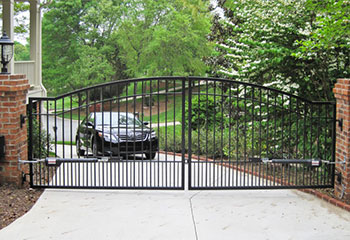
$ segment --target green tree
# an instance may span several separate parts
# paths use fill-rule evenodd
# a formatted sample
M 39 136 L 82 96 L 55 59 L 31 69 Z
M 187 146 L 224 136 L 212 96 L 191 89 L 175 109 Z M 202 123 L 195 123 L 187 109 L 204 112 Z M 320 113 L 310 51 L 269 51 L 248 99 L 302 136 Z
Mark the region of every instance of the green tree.
M 349 42 L 350 38 L 350 1 L 346 0 L 325 0 L 319 1 L 307 0 L 306 4 L 306 8 L 313 12 L 315 20 L 317 27 L 310 34 L 310 38 L 302 41 L 303 46 L 302 49 L 306 51 L 310 51 L 318 49 L 348 48 L 350 48 Z
M 210 15 L 208 9 L 208 1 L 196 0 L 179 0 L 171 1 L 165 0 L 157 1 L 147 0 L 143 1 L 139 0 L 130 0 L 124 13 L 124 19 L 118 32 L 118 41 L 122 47 L 121 56 L 127 67 L 128 73 L 134 76 L 177 75 L 204 75 L 206 68 L 202 59 L 210 53 L 210 43 L 206 40 L 210 29 Z
M 99 83 L 125 78 L 124 70 L 124 66 L 120 61 L 117 54 L 119 46 L 112 41 L 114 32 L 120 18 L 120 13 L 118 16 L 118 9 L 122 1 L 106 0 L 101 1 L 55 1 L 49 6 L 49 10 L 45 15 L 43 21 L 43 82 L 51 94 L 57 94 L 66 92 Z
M 14 53 L 15 51 L 14 57 L 15 61 L 25 61 L 30 60 L 30 48 L 29 44 L 26 44 L 25 46 L 20 43 L 16 41 L 15 40 L 14 47 Z
M 210 53 L 211 46 L 207 39 L 210 28 L 210 17 L 207 0 L 181 0 L 171 1 L 167 0 L 153 1 L 130 0 L 126 1 L 119 0 L 69 1 L 55 0 L 50 6 L 43 19 L 43 81 L 50 94 L 62 93 L 94 84 L 132 77 L 163 75 L 203 75 L 206 71 L 206 66 L 201 59 Z

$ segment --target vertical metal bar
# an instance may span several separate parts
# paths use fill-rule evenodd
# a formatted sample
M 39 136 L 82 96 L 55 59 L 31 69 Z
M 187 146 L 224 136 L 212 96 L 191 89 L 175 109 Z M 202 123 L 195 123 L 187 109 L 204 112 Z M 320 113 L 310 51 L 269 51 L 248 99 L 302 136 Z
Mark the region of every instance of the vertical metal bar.
M 276 155 L 277 135 L 277 93 L 275 93 L 274 104 L 274 155 Z
M 251 121 L 252 141 L 252 145 L 251 146 L 252 148 L 251 153 L 252 151 L 251 157 L 254 157 L 254 152 L 255 154 L 254 147 L 254 136 L 255 124 L 254 126 L 255 120 L 255 101 L 255 89 L 256 88 L 252 87 L 251 102 L 252 100 L 251 107 L 252 110 L 251 115 Z M 254 185 L 254 179 L 255 175 L 254 174 L 251 174 L 251 181 L 250 186 Z M 254 173 L 254 163 L 251 163 L 251 169 L 250 169 L 252 173 Z M 249 171 L 249 166 L 248 169 Z
M 296 108 L 296 152 L 295 154 L 298 159 L 300 155 L 299 152 L 299 117 L 300 113 L 299 104 L 299 99 L 296 99 L 297 103 Z M 299 165 L 295 164 L 295 178 L 294 185 L 298 185 L 298 166 Z
M 73 119 L 72 113 L 73 103 L 72 105 L 73 99 L 71 94 L 70 99 L 70 153 L 71 151 L 70 157 L 73 158 L 73 145 L 72 147 L 73 139 L 73 129 L 72 131 L 73 126 L 72 117 Z
M 63 144 L 62 148 L 63 152 L 63 156 L 61 157 L 65 158 L 65 134 L 64 136 L 65 130 L 65 125 L 64 127 L 65 119 L 65 115 L 64 98 L 62 98 L 62 132 L 61 130 L 62 136 L 62 140 Z
M 223 148 L 224 135 L 223 137 L 224 132 L 224 128 L 223 123 L 224 120 L 223 115 L 224 117 L 223 107 L 224 103 L 223 98 L 224 100 L 223 91 L 223 82 L 221 82 L 221 101 L 220 105 L 221 111 L 221 124 L 220 128 L 221 136 L 221 143 L 220 158 L 221 166 L 220 183 L 222 187 L 223 185 L 223 152 Z
M 325 120 L 324 133 L 324 146 L 323 159 L 329 160 L 329 158 L 327 158 L 328 146 L 327 142 L 328 138 L 329 137 L 327 133 L 330 132 L 329 125 L 329 111 L 328 104 L 325 105 L 325 110 L 323 114 L 324 114 Z M 328 168 L 323 168 L 322 171 L 322 184 L 325 185 L 326 183 L 326 169 Z
M 150 107 L 149 105 L 150 111 L 150 126 L 152 126 L 152 110 L 153 98 L 152 93 L 153 91 L 152 86 L 153 88 L 152 84 L 152 80 L 150 80 L 150 95 L 149 99 Z M 152 176 L 153 178 L 153 185 L 155 182 L 155 169 L 153 172 L 153 177 L 152 174 L 152 169 L 154 165 L 153 163 L 152 165 L 151 159 L 149 159 L 150 167 L 150 185 L 152 188 Z M 152 151 L 152 145 L 150 140 L 150 144 L 149 147 L 151 153 Z
M 55 122 L 54 126 L 55 136 L 55 156 L 57 156 L 57 129 L 58 131 L 57 124 L 57 100 L 55 100 L 54 103 L 54 113 L 55 117 L 54 122 Z M 57 179 L 57 174 L 55 174 L 55 183 L 58 184 Z M 58 172 L 56 171 L 55 171 L 56 173 Z
M 133 122 L 133 131 L 134 135 L 133 148 L 134 153 L 133 164 L 133 187 L 136 187 L 136 153 L 135 155 L 136 149 L 136 128 L 135 124 L 136 120 L 136 102 L 137 86 L 137 82 L 133 82 L 134 86 L 133 95 L 134 95 L 133 100 L 133 113 L 134 117 Z M 141 133 L 141 136 L 143 142 L 143 133 Z
M 192 79 L 188 77 L 186 79 L 188 83 L 188 189 L 191 189 L 192 185 L 192 181 L 191 176 L 192 172 Z
M 144 133 L 144 100 L 145 93 L 144 90 L 144 80 L 141 80 L 141 112 L 142 120 L 141 131 L 143 135 Z M 141 175 L 141 186 L 144 187 L 144 161 L 142 161 L 141 164 L 141 170 L 142 168 Z M 141 149 L 144 149 L 144 141 L 142 141 L 141 144 Z M 146 166 L 146 177 L 147 175 L 147 164 Z M 146 178 L 146 182 L 147 184 L 147 180 Z
M 200 79 L 198 82 L 198 99 L 198 103 L 197 108 L 198 106 L 197 118 L 198 116 L 197 129 L 198 132 L 197 137 L 197 158 L 197 185 L 195 186 L 201 186 L 200 181 L 200 171 L 199 169 L 201 164 L 200 161 L 200 127 L 201 129 L 199 118 L 200 120 L 200 108 L 201 110 L 200 105 L 201 101 L 200 84 Z
M 212 166 L 208 164 L 208 138 L 209 124 L 207 121 L 206 126 L 206 130 L 205 128 L 206 134 L 206 152 L 205 169 L 206 170 L 205 177 L 205 187 L 208 187 L 208 181 L 210 185 L 211 174 L 211 170 L 210 166 Z M 209 96 L 209 82 L 210 81 L 206 80 L 206 116 L 209 116 L 208 108 Z
M 129 176 L 129 140 L 130 142 L 129 135 L 129 119 L 129 87 L 125 88 L 126 101 L 125 101 L 126 123 L 126 160 L 127 162 L 125 163 L 126 169 L 125 167 L 126 173 L 125 171 L 126 177 L 126 185 L 127 187 L 131 186 L 129 184 L 130 177 Z
M 336 160 L 336 115 L 337 111 L 336 104 L 333 104 L 333 110 L 332 127 L 332 162 L 335 162 Z M 331 164 L 330 174 L 327 175 L 331 177 L 331 186 L 334 186 L 335 180 L 335 168 L 333 164 Z
M 275 93 L 274 104 L 274 129 L 275 127 L 274 132 L 274 155 L 276 155 L 276 146 L 278 142 L 277 137 L 277 93 Z M 275 165 L 273 162 L 272 166 L 273 170 L 273 184 L 274 186 L 276 185 L 275 176 L 276 178 L 275 173 Z
M 168 113 L 168 87 L 169 81 L 167 78 L 165 81 L 165 124 L 164 128 L 165 132 L 165 147 L 167 150 L 167 137 L 168 123 L 167 125 L 168 117 L 167 119 Z M 168 187 L 168 156 L 169 155 L 165 154 L 165 174 L 165 187 Z M 175 115 L 174 113 L 173 127 L 175 128 Z M 158 140 L 160 137 L 160 131 L 158 131 Z M 175 108 L 175 101 L 173 107 Z M 171 177 L 171 173 L 169 173 L 170 175 Z M 175 89 L 174 90 L 175 92 Z M 159 153 L 158 154 L 159 156 Z M 164 182 L 163 183 L 164 185 Z
M 159 129 L 160 113 L 160 81 L 158 77 L 157 82 L 157 113 L 157 130 L 159 133 Z M 158 155 L 157 158 L 157 185 L 159 188 L 160 184 L 160 163 L 159 154 L 156 155 Z M 151 154 L 152 156 L 152 151 Z
M 118 86 L 118 96 L 117 100 L 118 116 L 117 120 L 118 130 L 118 138 L 120 135 L 120 95 L 122 94 L 122 90 L 119 90 L 120 86 Z M 121 187 L 123 183 L 122 184 L 123 179 L 121 179 L 121 175 L 123 171 L 121 171 L 121 167 L 124 165 L 119 161 L 118 162 L 118 187 Z M 120 147 L 121 147 L 120 140 L 118 142 L 118 156 L 119 160 L 121 158 Z
M 269 129 L 270 127 L 270 109 L 269 105 L 270 101 L 270 92 L 268 89 L 267 93 L 266 108 L 267 113 L 266 128 L 266 136 L 267 136 L 265 140 L 266 142 L 266 157 L 269 158 L 270 150 L 270 139 L 271 141 Z M 266 167 L 264 167 L 263 171 L 263 174 L 265 174 L 264 172 L 266 172 L 266 176 L 265 186 L 267 186 L 269 181 L 268 180 L 268 167 L 266 164 Z M 265 166 L 265 164 L 263 165 Z M 265 171 L 264 170 L 265 169 Z
M 288 158 L 291 158 L 291 147 L 292 131 L 292 103 L 293 99 L 290 95 L 289 100 L 289 129 L 288 146 Z M 288 163 L 288 185 L 290 185 L 290 171 L 291 167 Z M 293 156 L 297 158 L 297 155 L 296 157 L 294 153 Z
M 110 139 L 112 139 L 112 128 L 113 124 L 112 113 L 113 104 L 112 85 L 110 85 L 109 88 L 109 95 L 110 97 L 109 104 L 110 102 L 109 106 L 110 120 L 109 118 L 110 130 L 109 128 Z M 115 161 L 112 165 L 112 163 L 109 163 L 108 165 L 110 168 L 110 185 L 113 187 L 115 187 L 115 185 L 113 185 L 113 164 L 115 167 Z M 112 150 L 112 141 L 110 141 L 109 147 L 110 152 L 110 156 L 111 158 L 114 153 Z M 115 126 L 119 127 L 118 125 Z M 118 140 L 119 142 L 119 139 Z
M 176 141 L 176 127 L 175 123 L 176 109 L 176 96 L 175 92 L 176 84 L 176 80 L 174 80 L 173 85 L 174 92 L 173 96 L 174 106 L 174 119 L 173 136 L 173 145 L 175 149 Z M 177 164 L 175 164 L 176 159 L 175 152 L 174 150 L 173 159 L 173 186 L 176 186 L 176 177 L 175 175 Z M 166 136 L 166 149 L 167 149 L 167 134 Z M 166 150 L 166 155 L 167 153 L 168 150 Z
M 49 100 L 46 100 L 46 129 L 45 129 L 47 134 L 46 135 L 46 156 L 50 156 L 50 144 L 49 125 L 50 109 Z M 47 169 L 47 185 L 49 185 L 50 181 L 50 173 L 49 168 L 45 168 Z
M 73 145 L 73 141 L 72 137 L 73 135 L 72 126 L 73 128 L 72 119 L 72 95 L 70 95 L 70 157 L 73 158 L 73 148 L 72 143 Z M 73 185 L 73 163 L 70 163 L 71 171 L 71 185 Z M 74 167 L 76 164 L 77 163 L 74 163 Z M 76 177 L 76 174 L 75 175 Z
M 303 131 L 304 134 L 303 139 L 303 159 L 307 158 L 306 157 L 306 149 L 307 133 L 306 123 L 307 115 L 307 106 L 305 102 L 304 103 L 304 114 Z M 303 171 L 302 176 L 302 185 L 305 185 L 305 168 L 302 166 Z
M 320 153 L 320 130 L 321 118 L 320 114 L 321 116 L 321 106 L 323 105 L 318 105 L 318 113 L 317 130 L 317 158 L 318 158 L 322 159 L 320 158 L 322 157 Z M 320 175 L 319 169 L 321 168 L 316 168 L 316 184 L 319 185 L 319 173 Z
M 33 121 L 33 113 L 32 115 L 33 107 L 33 102 L 31 98 L 29 98 L 28 113 L 29 127 L 28 132 L 29 130 L 28 145 L 28 160 L 33 160 Z M 29 166 L 30 185 L 30 187 L 34 187 L 33 176 L 33 163 L 30 163 Z
M 39 154 L 38 158 L 42 158 L 42 154 L 41 149 L 42 143 L 41 128 L 42 130 L 41 117 L 41 100 L 37 101 L 37 108 L 38 112 L 36 116 L 37 116 L 38 124 L 38 138 Z M 41 182 L 42 176 L 42 169 L 43 168 L 39 167 L 39 184 L 42 185 L 42 180 Z
M 234 170 L 230 170 L 232 169 L 231 150 L 231 137 L 232 137 L 231 133 L 232 121 L 231 123 L 232 115 L 232 85 L 230 82 L 229 87 L 229 94 L 228 92 L 229 98 L 228 104 L 229 110 L 229 124 L 228 122 L 229 128 L 228 127 L 229 134 L 228 138 L 229 146 L 228 156 L 229 168 L 229 173 L 227 185 L 228 187 L 232 187 L 233 185 L 232 183 L 231 185 L 231 180 L 233 180 L 234 176 Z M 231 177 L 231 173 L 232 171 L 232 175 Z
M 212 164 L 210 164 L 210 166 L 213 170 L 213 177 L 212 182 L 213 180 L 211 187 L 215 187 L 216 186 L 216 182 L 217 168 L 215 162 L 216 160 L 215 151 L 211 154 L 213 154 L 212 158 L 214 163 Z M 213 147 L 215 150 L 216 142 L 216 110 L 214 110 L 212 114 L 214 114 L 213 129 Z M 214 94 L 213 92 L 214 100 L 214 106 L 216 106 L 216 91 L 217 83 L 215 80 L 213 85 L 214 87 Z
M 98 164 L 99 163 L 93 163 L 92 166 L 93 164 L 94 172 L 94 185 L 96 188 L 96 182 L 97 184 L 96 177 L 96 168 Z M 96 103 L 97 105 L 96 100 L 95 98 L 93 107 L 94 109 L 94 126 L 96 126 Z M 96 144 L 97 146 L 97 136 L 98 135 L 94 136 L 94 141 Z M 98 148 L 97 151 L 98 153 Z M 96 157 L 95 155 L 94 157 Z
M 260 87 L 259 91 L 260 95 L 259 93 L 259 157 L 261 160 L 262 156 L 262 90 Z M 258 186 L 262 185 L 261 184 L 261 162 L 259 162 L 258 165 Z M 267 112 L 267 109 L 266 110 Z
M 247 87 L 248 86 L 244 85 L 244 159 L 243 182 L 243 186 L 245 186 L 246 171 L 247 153 L 247 119 Z
M 57 125 L 57 100 L 55 100 L 54 103 L 54 116 L 55 116 L 54 120 L 54 124 L 55 140 L 54 138 L 55 144 L 55 156 L 57 156 L 57 128 L 58 130 Z
M 79 152 L 79 156 L 78 156 L 80 159 L 80 149 L 77 149 L 78 145 L 80 148 L 80 144 L 78 144 L 78 141 L 80 141 L 80 135 L 79 126 L 81 122 L 81 112 L 80 114 L 81 108 L 81 95 L 79 91 L 78 96 L 78 108 L 77 106 L 78 114 L 78 120 L 77 125 L 78 123 L 77 130 L 77 134 L 78 138 L 76 140 L 76 149 L 78 154 Z M 80 186 L 81 178 L 80 173 L 80 169 L 81 165 L 82 164 L 78 163 L 78 167 L 77 169 L 78 173 L 77 175 L 78 183 L 79 188 Z
M 310 142 L 309 157 L 312 158 L 313 158 L 313 149 L 312 151 L 313 145 L 313 133 L 312 135 L 313 129 L 313 117 L 314 119 L 313 115 L 314 113 L 313 104 L 309 104 L 311 105 L 310 110 Z M 310 173 L 309 178 L 309 184 L 312 185 L 312 171 L 313 171 L 312 167 L 309 167 L 308 169 Z
M 85 93 L 86 95 L 86 103 L 85 116 L 86 114 L 85 118 L 85 121 L 88 121 L 89 111 L 89 93 L 87 89 Z M 88 156 L 88 149 L 89 149 L 87 144 L 85 144 L 85 150 L 86 154 L 84 155 Z M 87 130 L 85 127 L 85 137 L 87 134 Z
M 237 169 L 236 176 L 236 184 L 234 185 L 238 186 L 240 185 L 241 173 L 240 169 L 239 171 L 240 166 L 239 161 L 239 139 L 240 141 L 239 134 L 239 129 L 240 115 L 240 111 L 241 111 L 239 106 L 240 90 L 240 86 L 241 85 L 237 84 L 237 91 L 236 102 L 237 109 L 236 118 L 236 166 L 238 170 Z
M 282 113 L 281 126 L 281 150 L 282 156 L 280 157 L 284 158 L 284 114 L 285 110 L 284 101 L 284 94 L 282 94 L 282 105 L 281 107 L 282 111 L 281 115 Z
M 186 120 L 185 116 L 186 110 L 185 112 L 186 98 L 186 88 L 185 81 L 187 80 L 186 78 L 182 78 L 182 119 L 182 141 L 181 145 L 182 149 L 182 156 L 181 183 L 181 187 L 184 188 L 185 186 L 185 152 L 186 130 L 186 126 L 185 124 Z

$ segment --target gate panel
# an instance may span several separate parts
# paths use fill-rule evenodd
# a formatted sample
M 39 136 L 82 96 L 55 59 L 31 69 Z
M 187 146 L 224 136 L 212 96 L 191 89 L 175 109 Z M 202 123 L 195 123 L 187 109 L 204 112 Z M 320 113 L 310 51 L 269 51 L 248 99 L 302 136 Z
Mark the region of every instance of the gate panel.
M 186 105 L 188 112 L 188 133 L 190 166 L 189 167 L 189 189 L 246 189 L 285 188 L 312 188 L 333 187 L 334 167 L 335 112 L 335 104 L 330 102 L 313 102 L 276 90 L 251 84 L 219 79 L 209 79 L 191 78 L 191 84 L 199 86 L 192 88 L 191 97 Z
M 136 79 L 117 81 L 80 90 L 54 98 L 30 98 L 29 109 L 29 136 L 30 140 L 29 159 L 37 160 L 31 166 L 31 182 L 33 187 L 78 188 L 163 189 L 184 189 L 184 159 L 182 130 L 183 126 L 181 122 L 188 84 L 185 78 L 166 77 L 160 78 Z M 182 157 L 167 153 L 172 152 L 183 153 Z
M 32 187 L 74 188 L 163 189 L 184 189 L 185 185 L 190 189 L 241 189 L 290 188 L 311 188 L 334 187 L 335 127 L 335 104 L 331 102 L 314 102 L 276 90 L 256 85 L 223 79 L 188 77 L 161 77 L 118 81 L 83 89 L 54 98 L 30 98 L 28 110 L 29 128 L 29 140 L 28 159 L 31 160 L 30 173 Z M 188 163 L 188 170 L 185 166 L 185 156 Z

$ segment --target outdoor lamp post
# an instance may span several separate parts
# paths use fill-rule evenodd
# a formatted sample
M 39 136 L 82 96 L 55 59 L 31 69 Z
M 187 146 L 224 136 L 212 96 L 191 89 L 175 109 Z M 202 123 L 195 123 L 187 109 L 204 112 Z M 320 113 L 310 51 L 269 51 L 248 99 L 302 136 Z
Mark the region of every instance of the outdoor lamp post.
M 13 49 L 14 43 L 6 34 L 6 32 L 4 32 L 2 37 L 0 39 L 0 43 L 1 59 L 1 63 L 3 66 L 1 70 L 1 74 L 10 74 L 7 69 L 7 65 L 11 60 L 13 56 Z

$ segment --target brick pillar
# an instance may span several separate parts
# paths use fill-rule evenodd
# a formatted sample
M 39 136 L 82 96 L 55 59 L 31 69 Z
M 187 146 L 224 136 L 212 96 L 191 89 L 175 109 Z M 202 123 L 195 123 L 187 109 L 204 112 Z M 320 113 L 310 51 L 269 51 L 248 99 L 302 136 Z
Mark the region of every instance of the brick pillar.
M 25 75 L 0 75 L 0 135 L 5 136 L 5 158 L 0 160 L 0 184 L 7 183 L 15 184 L 21 186 L 22 167 L 18 163 L 19 158 L 24 160 L 27 159 L 27 128 L 25 123 L 21 129 L 20 122 L 20 115 L 26 116 L 26 100 L 29 87 L 28 81 Z
M 341 162 L 346 161 L 346 164 L 336 164 L 336 172 L 341 174 L 341 183 L 336 178 L 335 185 L 335 193 L 337 197 L 350 200 L 350 79 L 338 79 L 333 90 L 336 99 L 337 109 L 337 120 L 343 119 L 343 127 L 342 131 L 337 123 L 336 138 L 336 162 Z

